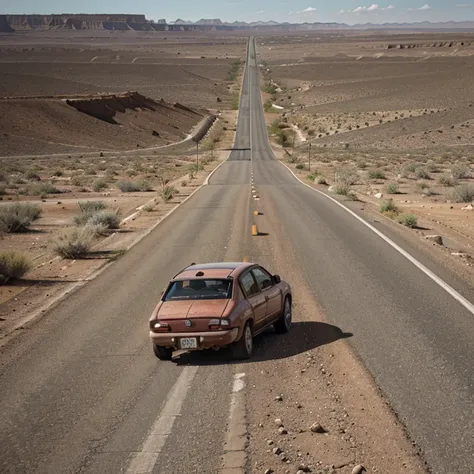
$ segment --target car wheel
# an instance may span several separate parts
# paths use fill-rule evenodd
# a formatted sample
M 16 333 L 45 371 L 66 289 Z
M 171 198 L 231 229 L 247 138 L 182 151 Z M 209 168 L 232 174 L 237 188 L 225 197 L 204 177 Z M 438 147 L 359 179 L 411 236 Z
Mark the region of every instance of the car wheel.
M 172 359 L 173 349 L 171 348 L 164 347 L 153 344 L 153 349 L 155 356 L 159 359 L 163 361 L 169 361 Z
M 252 328 L 249 322 L 247 322 L 244 328 L 241 338 L 231 346 L 234 358 L 239 360 L 246 359 L 250 358 L 253 352 L 253 333 Z
M 292 312 L 291 301 L 289 297 L 286 297 L 285 300 L 282 313 L 279 318 L 274 324 L 275 331 L 279 334 L 287 333 L 291 327 L 292 317 Z

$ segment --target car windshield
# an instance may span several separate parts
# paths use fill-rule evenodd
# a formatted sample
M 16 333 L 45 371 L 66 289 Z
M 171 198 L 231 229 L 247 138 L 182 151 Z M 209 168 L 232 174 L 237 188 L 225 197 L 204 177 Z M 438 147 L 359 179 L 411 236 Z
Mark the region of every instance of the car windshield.
M 194 300 L 195 299 L 229 299 L 232 295 L 232 280 L 226 279 L 195 279 L 191 280 L 176 281 L 171 284 L 164 296 L 164 301 Z

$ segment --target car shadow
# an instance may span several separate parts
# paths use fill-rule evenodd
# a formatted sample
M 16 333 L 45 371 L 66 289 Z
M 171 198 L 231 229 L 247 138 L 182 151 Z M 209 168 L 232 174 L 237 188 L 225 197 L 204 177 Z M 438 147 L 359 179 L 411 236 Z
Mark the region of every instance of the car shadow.
M 179 365 L 218 365 L 238 363 L 242 364 L 270 360 L 285 359 L 334 342 L 341 339 L 352 337 L 353 333 L 345 333 L 338 327 L 324 322 L 307 321 L 303 322 L 293 322 L 289 333 L 281 335 L 276 333 L 271 327 L 254 339 L 254 353 L 250 359 L 241 361 L 234 360 L 230 348 L 224 348 L 218 351 L 211 350 L 198 352 L 185 352 L 173 357 L 173 361 Z

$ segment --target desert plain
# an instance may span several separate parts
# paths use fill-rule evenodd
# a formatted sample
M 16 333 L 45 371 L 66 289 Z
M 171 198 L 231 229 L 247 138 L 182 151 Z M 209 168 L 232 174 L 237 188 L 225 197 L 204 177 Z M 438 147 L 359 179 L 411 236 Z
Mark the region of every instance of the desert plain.
M 42 211 L 22 232 L 1 232 L 0 249 L 21 253 L 32 263 L 24 278 L 0 287 L 0 334 L 3 338 L 29 314 L 59 296 L 72 283 L 83 283 L 106 263 L 120 257 L 170 211 L 190 195 L 228 155 L 233 142 L 248 35 L 240 33 L 81 31 L 58 31 L 0 35 L 0 208 L 29 203 Z M 455 32 L 406 33 L 360 32 L 257 35 L 256 44 L 266 122 L 275 153 L 304 182 L 366 214 L 372 222 L 382 219 L 397 233 L 416 242 L 467 279 L 472 279 L 471 255 L 474 236 L 472 200 L 474 196 L 474 82 L 472 78 L 474 35 Z M 365 419 L 363 411 L 371 409 L 389 423 L 395 423 L 385 406 L 371 398 L 375 390 L 358 364 L 344 353 L 363 402 L 355 402 L 355 390 L 341 395 L 345 372 L 332 366 L 329 348 L 323 366 L 310 355 L 303 365 L 281 360 L 278 373 L 270 360 L 261 366 L 272 384 L 293 384 L 296 371 L 301 375 L 311 366 L 320 366 L 322 385 L 317 394 L 323 402 L 318 409 L 340 414 L 340 397 L 361 409 L 355 422 L 333 415 L 331 430 L 343 440 L 330 444 L 323 439 L 315 448 L 311 433 L 300 434 L 295 444 L 303 460 L 321 456 L 321 472 L 347 472 L 354 450 L 372 466 L 387 467 L 375 439 L 385 429 Z M 273 460 L 270 428 L 260 429 L 260 410 L 276 394 L 260 381 L 263 397 L 253 399 L 251 459 L 259 473 Z M 296 429 L 302 407 L 311 407 L 315 393 L 308 378 L 286 408 L 271 404 L 266 417 L 292 419 Z M 71 231 L 82 232 L 102 211 L 108 218 L 96 222 L 87 250 L 79 258 L 58 254 L 57 249 Z M 410 472 L 421 472 L 423 463 L 397 430 L 387 442 L 397 446 L 395 457 Z

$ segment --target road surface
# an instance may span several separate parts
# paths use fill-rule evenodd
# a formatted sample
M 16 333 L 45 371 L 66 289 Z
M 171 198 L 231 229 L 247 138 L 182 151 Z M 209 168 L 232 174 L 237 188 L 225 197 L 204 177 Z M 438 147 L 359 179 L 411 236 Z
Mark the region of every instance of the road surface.
M 136 246 L 92 282 L 78 291 L 4 348 L 1 355 L 0 396 L 0 472 L 30 473 L 121 472 L 147 472 L 142 462 L 149 461 L 152 473 L 173 472 L 219 473 L 234 376 L 244 364 L 179 364 L 158 362 L 152 354 L 147 332 L 147 320 L 169 278 L 192 261 L 258 260 L 276 272 L 286 268 L 299 274 L 331 323 L 354 335 L 350 342 L 425 455 L 435 473 L 474 473 L 473 401 L 474 315 L 367 227 L 325 197 L 301 184 L 275 159 L 268 142 L 261 101 L 254 43 L 251 39 L 243 86 L 235 147 L 239 147 L 198 192 Z M 398 242 L 473 302 L 473 291 L 405 242 Z M 251 238 L 252 212 L 257 207 L 264 215 L 259 217 L 259 230 L 270 235 Z M 165 436 L 152 435 L 164 418 L 171 421 Z M 156 447 L 147 459 L 139 458 L 147 442 Z M 286 251 L 292 261 L 280 261 L 276 256 Z M 251 177 L 259 196 L 257 201 L 251 193 Z

